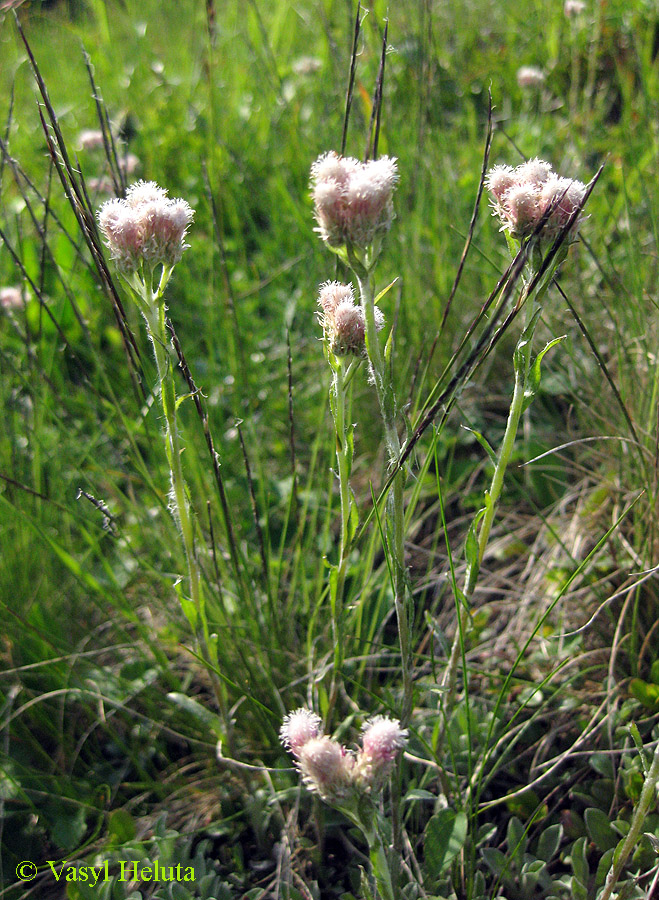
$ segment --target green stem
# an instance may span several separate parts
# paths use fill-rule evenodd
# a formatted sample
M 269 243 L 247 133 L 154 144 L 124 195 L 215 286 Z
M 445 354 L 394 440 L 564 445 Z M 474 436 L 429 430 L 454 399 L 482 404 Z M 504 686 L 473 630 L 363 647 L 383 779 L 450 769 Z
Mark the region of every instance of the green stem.
M 210 638 L 200 571 L 196 556 L 194 537 L 194 527 L 182 465 L 182 447 L 177 424 L 177 401 L 173 368 L 166 327 L 164 292 L 171 270 L 164 267 L 157 290 L 153 292 L 152 273 L 148 273 L 144 280 L 140 306 L 147 325 L 147 330 L 153 347 L 160 388 L 160 395 L 165 421 L 165 444 L 171 482 L 170 506 L 182 538 L 188 571 L 189 593 L 197 618 L 197 638 L 204 658 L 209 665 L 215 696 L 226 727 L 228 741 L 231 746 L 231 733 L 230 720 L 224 688 L 213 669 L 218 665 L 216 650 Z
M 514 389 L 506 427 L 487 499 L 486 507 L 478 533 L 478 553 L 476 562 L 468 567 L 462 601 L 458 610 L 458 623 L 449 658 L 442 682 L 445 692 L 443 703 L 445 714 L 437 745 L 438 756 L 442 752 L 446 726 L 455 698 L 457 682 L 457 673 L 463 642 L 463 637 L 468 621 L 470 602 L 476 588 L 481 564 L 485 554 L 504 481 L 505 473 L 513 451 L 520 420 L 522 414 L 530 370 L 533 333 L 527 335 L 526 330 L 518 343 L 516 351 L 521 357 L 515 367 Z M 530 313 L 527 319 L 527 328 L 536 313 L 538 301 L 536 296 L 533 304 L 529 304 Z
M 659 780 L 659 742 L 655 749 L 653 760 L 646 777 L 639 801 L 635 810 L 629 830 L 622 844 L 616 851 L 613 864 L 607 876 L 603 892 L 598 900 L 609 900 L 628 858 L 637 845 L 646 816 L 650 808 L 655 802 L 655 793 L 657 784 Z
M 334 663 L 326 718 L 329 723 L 336 702 L 339 689 L 344 658 L 344 645 L 342 621 L 343 600 L 350 542 L 350 527 L 351 503 L 349 482 L 351 463 L 351 451 L 349 445 L 346 412 L 346 372 L 345 359 L 335 356 L 331 361 L 333 379 L 330 391 L 335 430 L 336 455 L 338 472 L 341 512 L 341 531 L 339 561 L 334 587 L 330 589 L 331 608 L 334 645 Z
M 389 865 L 388 855 L 380 834 L 378 829 L 376 828 L 365 832 L 369 846 L 369 857 L 378 892 L 382 900 L 396 900 L 396 896 L 394 890 Z
M 404 495 L 405 469 L 400 467 L 393 480 L 392 489 L 387 501 L 387 519 L 390 542 L 389 548 L 393 562 L 394 578 L 394 596 L 400 646 L 403 689 L 402 709 L 400 719 L 401 727 L 406 727 L 411 717 L 413 698 L 411 652 L 409 595 L 407 588 L 404 547 Z M 400 454 L 400 443 L 396 426 L 396 408 L 394 388 L 389 369 L 381 349 L 375 317 L 373 284 L 370 273 L 355 271 L 360 288 L 361 304 L 364 312 L 366 346 L 383 420 L 385 436 L 390 465 L 395 465 Z

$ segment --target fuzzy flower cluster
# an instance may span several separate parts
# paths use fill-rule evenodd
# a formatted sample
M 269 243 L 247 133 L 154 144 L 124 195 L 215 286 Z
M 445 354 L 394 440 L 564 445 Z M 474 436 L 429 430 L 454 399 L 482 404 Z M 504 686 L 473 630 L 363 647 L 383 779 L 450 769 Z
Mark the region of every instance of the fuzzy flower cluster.
M 568 179 L 555 173 L 549 163 L 535 158 L 515 168 L 504 165 L 497 165 L 487 174 L 487 186 L 492 196 L 494 212 L 501 219 L 503 227 L 519 240 L 531 235 L 546 212 L 551 210 L 543 232 L 552 240 L 564 226 L 583 200 L 587 188 L 580 181 Z
M 356 159 L 340 156 L 332 151 L 319 157 L 311 168 L 312 193 L 318 230 L 323 240 L 332 248 L 341 248 L 347 245 L 363 250 L 374 242 L 375 238 L 387 232 L 394 218 L 392 197 L 398 178 L 396 159 L 387 156 L 363 163 Z
M 380 790 L 391 772 L 397 755 L 407 744 L 407 729 L 401 729 L 398 721 L 382 716 L 377 716 L 367 722 L 363 728 L 362 747 L 356 754 L 348 750 L 335 740 L 323 734 L 320 718 L 308 709 L 301 708 L 285 716 L 280 732 L 281 742 L 297 759 L 297 765 L 308 788 L 317 793 L 328 802 L 340 802 L 356 792 L 370 792 Z
M 332 353 L 338 356 L 353 356 L 362 357 L 366 356 L 365 333 L 365 319 L 363 309 L 356 304 L 352 287 L 335 281 L 321 285 L 318 301 L 319 309 L 318 318 Z M 374 306 L 376 326 L 379 331 L 384 326 L 384 318 L 379 308 Z
M 126 199 L 112 199 L 102 205 L 98 214 L 99 226 L 119 271 L 129 276 L 138 271 L 143 264 L 152 270 L 157 264 L 172 268 L 179 261 L 186 247 L 185 238 L 187 230 L 195 213 L 185 200 L 167 198 L 167 191 L 153 182 L 137 181 L 126 190 Z

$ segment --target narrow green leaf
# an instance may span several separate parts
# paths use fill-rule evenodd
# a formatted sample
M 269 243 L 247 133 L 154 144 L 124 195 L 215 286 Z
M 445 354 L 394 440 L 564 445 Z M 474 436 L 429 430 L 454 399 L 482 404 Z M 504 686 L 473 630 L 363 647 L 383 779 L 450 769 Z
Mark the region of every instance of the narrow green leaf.
M 567 335 L 563 335 L 547 343 L 545 347 L 538 353 L 529 371 L 525 392 L 523 407 L 523 412 L 527 409 L 538 392 L 541 382 L 541 369 L 542 359 L 549 350 L 566 339 Z
M 497 462 L 497 456 L 494 450 L 484 436 L 479 432 L 467 426 L 462 425 L 461 427 L 472 434 L 483 448 L 487 454 L 492 464 L 496 466 Z

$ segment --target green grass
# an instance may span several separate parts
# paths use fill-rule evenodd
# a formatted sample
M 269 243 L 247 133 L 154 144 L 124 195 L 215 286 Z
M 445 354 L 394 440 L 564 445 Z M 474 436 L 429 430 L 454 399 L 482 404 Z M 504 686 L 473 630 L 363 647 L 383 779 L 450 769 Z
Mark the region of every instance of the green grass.
M 25 4 L 18 10 L 68 146 L 88 180 L 107 173 L 103 152 L 81 150 L 77 134 L 98 124 L 82 47 L 115 128 L 140 162 L 134 177 L 156 180 L 197 209 L 187 251 L 168 288 L 169 313 L 203 398 L 221 465 L 234 547 L 194 403 L 180 406 L 184 467 L 198 521 L 197 539 L 211 623 L 235 722 L 232 755 L 249 769 L 216 762 L 216 740 L 224 731 L 213 704 L 211 684 L 175 595 L 186 561 L 167 504 L 168 474 L 154 389 L 155 369 L 137 310 L 119 287 L 141 360 L 132 376 L 116 321 L 49 157 L 39 119 L 35 81 L 11 13 L 0 13 L 0 135 L 6 144 L 0 187 L 0 286 L 31 282 L 27 307 L 0 313 L 0 623 L 0 793 L 1 897 L 28 897 L 14 875 L 19 860 L 196 859 L 208 872 L 195 897 L 359 897 L 364 845 L 339 814 L 303 792 L 277 737 L 284 712 L 308 702 L 324 713 L 333 653 L 326 560 L 336 563 L 339 507 L 326 366 L 314 311 L 319 283 L 345 277 L 314 233 L 308 169 L 319 153 L 340 147 L 355 8 L 347 2 L 217 3 L 211 42 L 204 2 Z M 562 173 L 586 181 L 605 163 L 576 244 L 558 279 L 574 311 L 551 289 L 536 345 L 562 333 L 568 337 L 545 358 L 541 393 L 525 415 L 512 462 L 520 464 L 562 445 L 567 447 L 524 468 L 512 465 L 465 640 L 470 682 L 447 724 L 446 752 L 436 759 L 440 680 L 456 623 L 449 562 L 462 582 L 466 533 L 491 476 L 485 452 L 466 425 L 499 447 L 511 395 L 517 322 L 480 365 L 440 433 L 422 438 L 407 487 L 407 548 L 413 594 L 416 693 L 410 753 L 399 774 L 407 861 L 418 860 L 428 897 L 597 897 L 613 846 L 639 798 L 643 769 L 625 726 L 633 720 L 649 743 L 657 714 L 658 600 L 654 579 L 639 575 L 656 564 L 657 364 L 657 16 L 652 3 L 590 4 L 580 20 L 567 20 L 559 3 L 433 2 L 405 0 L 390 7 L 380 151 L 399 158 L 396 217 L 378 268 L 379 287 L 399 279 L 382 303 L 389 323 L 396 318 L 394 379 L 411 423 L 509 260 L 506 244 L 483 201 L 460 283 L 431 362 L 427 360 L 455 278 L 479 184 L 491 90 L 494 128 L 491 164 L 540 155 Z M 392 592 L 375 518 L 354 548 L 347 575 L 345 686 L 329 727 L 352 745 L 366 716 L 398 710 L 401 684 Z M 375 393 L 360 371 L 354 386 L 355 455 L 352 482 L 363 523 L 385 476 L 385 455 Z M 346 152 L 362 157 L 379 63 L 385 3 L 375 2 L 363 24 Z M 433 847 L 443 823 L 441 792 L 469 824 L 462 855 L 444 866 Z M 644 840 L 628 869 L 646 893 L 653 880 L 654 852 Z M 68 887 L 70 898 L 137 896 L 119 881 L 97 889 Z M 541 66 L 547 77 L 541 89 L 522 90 L 515 77 L 520 65 Z M 530 863 L 547 858 L 547 875 L 565 887 L 531 886 Z M 34 895 L 59 898 L 63 891 L 46 868 Z M 290 339 L 295 465 L 291 461 L 288 343 Z M 242 430 L 255 498 L 254 514 L 237 422 Z M 80 488 L 107 505 L 113 524 L 83 495 Z M 170 896 L 143 882 L 140 896 Z M 644 829 L 659 836 L 659 819 L 652 815 Z M 570 635 L 602 607 L 587 631 Z

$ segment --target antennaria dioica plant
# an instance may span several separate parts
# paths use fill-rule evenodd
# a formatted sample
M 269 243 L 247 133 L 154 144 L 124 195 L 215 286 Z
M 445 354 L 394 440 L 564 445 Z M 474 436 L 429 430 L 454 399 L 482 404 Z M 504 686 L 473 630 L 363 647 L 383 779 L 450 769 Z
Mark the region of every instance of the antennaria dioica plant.
M 494 584 L 503 565 L 493 538 L 497 538 L 497 523 L 504 521 L 503 487 L 507 487 L 525 408 L 529 407 L 540 373 L 540 361 L 553 341 L 537 353 L 542 310 L 552 318 L 544 295 L 576 232 L 582 206 L 587 199 L 587 192 L 580 185 L 561 181 L 535 160 L 525 166 L 531 170 L 534 166 L 537 178 L 524 183 L 523 168 L 511 169 L 503 166 L 491 171 L 488 183 L 507 222 L 507 237 L 515 260 L 503 280 L 503 290 L 494 295 L 483 316 L 465 333 L 459 352 L 466 350 L 467 364 L 454 366 L 460 355 L 457 352 L 446 370 L 448 377 L 431 392 L 413 429 L 406 436 L 404 430 L 406 416 L 399 385 L 397 398 L 393 391 L 393 339 L 389 336 L 389 327 L 383 333 L 384 319 L 379 306 L 388 306 L 385 293 L 378 296 L 379 286 L 377 280 L 383 268 L 377 264 L 390 212 L 385 201 L 373 233 L 367 231 L 363 216 L 372 213 L 382 198 L 368 184 L 373 162 L 382 165 L 381 176 L 388 166 L 388 176 L 382 180 L 391 184 L 391 158 L 384 167 L 381 160 L 349 161 L 344 155 L 333 157 L 330 153 L 318 161 L 318 180 L 313 190 L 319 189 L 317 220 L 322 228 L 322 213 L 337 212 L 336 224 L 347 229 L 333 233 L 330 218 L 325 223 L 327 244 L 331 240 L 341 241 L 348 234 L 348 226 L 341 220 L 341 205 L 351 195 L 363 203 L 358 224 L 362 231 L 354 230 L 352 239 L 343 241 L 343 249 L 338 249 L 344 264 L 339 275 L 320 270 L 313 281 L 316 285 L 325 277 L 352 279 L 352 284 L 333 281 L 321 285 L 318 299 L 324 340 L 325 357 L 330 370 L 330 410 L 333 424 L 331 455 L 334 471 L 333 482 L 320 484 L 313 474 L 306 478 L 307 448 L 299 448 L 300 516 L 297 520 L 298 509 L 290 504 L 287 521 L 279 532 L 281 510 L 289 497 L 281 471 L 277 472 L 274 444 L 267 467 L 259 457 L 259 449 L 253 449 L 248 445 L 252 436 L 270 438 L 272 431 L 259 432 L 258 416 L 251 413 L 267 406 L 252 388 L 256 387 L 247 376 L 241 386 L 245 401 L 240 411 L 246 421 L 247 453 L 254 453 L 253 479 L 249 478 L 250 499 L 239 478 L 235 482 L 230 463 L 224 462 L 231 482 L 232 508 L 238 522 L 241 490 L 245 493 L 245 507 L 249 507 L 247 523 L 244 520 L 239 525 L 238 565 L 231 566 L 232 544 L 223 547 L 214 540 L 209 500 L 209 523 L 193 511 L 194 500 L 203 494 L 202 466 L 195 455 L 192 435 L 179 433 L 186 410 L 180 407 L 183 397 L 172 387 L 181 367 L 194 402 L 202 397 L 187 377 L 179 345 L 173 343 L 176 356 L 171 352 L 173 335 L 169 329 L 165 301 L 174 309 L 174 292 L 179 289 L 184 293 L 188 273 L 177 269 L 180 277 L 169 282 L 171 268 L 158 261 L 147 277 L 151 259 L 133 280 L 134 305 L 146 322 L 157 371 L 153 396 L 159 423 L 166 434 L 164 455 L 158 441 L 151 445 L 148 430 L 152 426 L 144 412 L 130 420 L 130 440 L 148 435 L 151 473 L 157 473 L 156 462 L 167 464 L 168 474 L 162 468 L 159 477 L 153 477 L 153 495 L 161 510 L 166 510 L 165 491 L 158 490 L 169 483 L 169 506 L 173 517 L 161 516 L 166 525 L 163 534 L 170 541 L 172 554 L 179 553 L 178 561 L 172 566 L 165 563 L 170 557 L 168 546 L 152 553 L 151 562 L 145 556 L 142 583 L 148 583 L 149 578 L 163 586 L 162 596 L 169 597 L 173 577 L 181 580 L 176 584 L 181 606 L 196 633 L 201 654 L 212 677 L 216 629 L 233 638 L 248 631 L 247 621 L 257 604 L 249 610 L 249 590 L 260 591 L 262 580 L 270 588 L 269 609 L 263 608 L 259 626 L 264 636 L 271 630 L 273 644 L 278 640 L 285 646 L 281 656 L 292 662 L 290 673 L 272 666 L 272 671 L 265 673 L 276 687 L 271 696 L 254 689 L 253 696 L 264 701 L 264 718 L 279 724 L 284 710 L 305 702 L 300 696 L 306 688 L 309 706 L 318 685 L 319 709 L 327 735 L 323 733 L 320 722 L 306 709 L 289 714 L 282 733 L 306 784 L 327 803 L 341 811 L 362 834 L 368 846 L 373 880 L 365 879 L 362 894 L 369 896 L 369 892 L 389 898 L 403 895 L 398 886 L 403 880 L 409 881 L 404 888 L 410 897 L 420 896 L 421 885 L 428 896 L 458 896 L 486 898 L 503 893 L 510 898 L 525 894 L 527 873 L 521 873 L 517 886 L 510 874 L 518 875 L 518 859 L 524 856 L 524 850 L 513 853 L 513 848 L 524 848 L 528 836 L 528 847 L 534 852 L 537 833 L 542 827 L 515 825 L 511 828 L 506 846 L 500 834 L 477 837 L 486 818 L 484 809 L 509 802 L 509 811 L 523 815 L 512 807 L 524 790 L 523 775 L 508 801 L 495 773 L 508 774 L 499 761 L 505 758 L 517 775 L 522 765 L 513 758 L 511 747 L 529 748 L 519 738 L 526 715 L 533 721 L 535 713 L 531 713 L 523 700 L 512 721 L 506 721 L 509 715 L 509 701 L 515 702 L 516 692 L 526 688 L 526 661 L 533 656 L 534 648 L 524 644 L 495 701 L 488 709 L 489 696 L 484 692 L 481 698 L 477 686 L 481 677 L 478 655 L 482 632 L 480 601 Z M 445 490 L 447 499 L 447 532 L 455 533 L 457 542 L 464 539 L 459 510 L 471 509 L 474 493 L 466 496 L 464 505 L 444 469 L 446 446 L 454 439 L 454 430 L 447 428 L 442 434 L 450 409 L 456 409 L 458 401 L 454 399 L 471 380 L 484 355 L 497 343 L 500 333 L 515 331 L 507 326 L 524 320 L 515 352 L 513 396 L 510 405 L 506 397 L 507 421 L 502 424 L 503 438 L 491 442 L 495 448 L 490 458 L 494 473 L 483 504 L 484 509 L 478 513 L 470 527 L 463 561 L 456 565 L 456 578 L 452 580 L 458 621 L 454 640 L 449 612 L 442 611 L 440 603 L 451 587 L 451 579 L 444 576 L 443 552 L 441 551 L 441 532 L 437 520 L 432 472 L 437 475 L 437 492 Z M 381 505 L 375 503 L 361 531 L 358 528 L 358 501 L 360 502 L 364 470 L 359 470 L 361 459 L 356 457 L 354 478 L 355 495 L 351 487 L 354 422 L 360 420 L 354 413 L 351 392 L 357 387 L 363 392 L 374 388 L 372 400 L 378 400 L 388 470 Z M 463 839 L 464 858 L 472 854 L 472 863 L 453 857 L 452 888 L 433 881 L 433 865 L 437 864 L 437 871 L 446 864 L 447 857 L 437 863 L 436 847 L 441 846 L 438 823 L 458 809 L 469 808 L 473 827 Z M 624 866 L 626 853 L 637 839 L 646 810 L 652 811 L 650 786 L 655 768 L 646 766 L 646 789 L 634 815 L 630 836 L 612 863 L 612 875 L 607 886 L 610 895 Z M 483 846 L 494 851 L 494 848 L 507 846 L 510 857 L 487 888 L 477 880 L 460 882 L 458 869 L 471 874 L 481 864 L 478 855 Z M 252 759 L 268 759 L 279 765 L 284 757 L 276 743 L 276 727 L 265 738 L 249 734 L 246 719 L 239 718 L 241 742 L 244 736 L 244 755 L 253 754 Z M 461 727 L 464 730 L 464 709 L 473 702 L 473 719 L 484 718 L 482 731 L 474 731 L 473 766 L 466 774 L 461 767 L 460 749 L 454 740 Z M 205 210 L 199 201 L 200 188 L 191 172 L 185 178 L 168 169 L 172 183 L 186 184 L 176 192 L 188 197 L 198 210 L 198 221 L 203 226 L 195 230 L 195 249 L 201 248 L 200 258 L 204 253 Z M 432 585 L 429 592 L 423 578 L 418 577 L 416 504 L 420 497 L 421 523 L 430 529 L 434 525 L 433 550 L 429 554 L 428 583 Z M 355 718 L 361 719 L 361 711 L 369 709 L 368 695 L 384 711 L 400 718 L 367 718 L 363 740 L 356 750 L 350 750 L 345 736 Z M 228 730 L 230 716 L 241 707 L 244 711 L 252 699 L 242 685 L 248 682 L 236 678 L 237 685 L 229 685 L 233 700 L 239 703 L 231 713 L 227 710 L 226 688 L 220 683 L 220 707 L 225 718 L 224 731 Z M 409 189 L 410 150 L 397 138 L 396 146 L 389 150 L 399 156 L 402 184 L 398 194 L 406 193 L 398 214 L 403 208 L 413 210 L 410 201 L 413 194 Z M 222 379 L 237 375 L 241 368 L 235 366 L 236 348 L 229 354 L 228 371 L 223 357 L 218 377 L 217 370 L 208 378 L 204 367 L 204 386 L 216 395 L 224 390 Z M 248 572 L 235 571 L 260 550 L 255 539 L 250 547 L 254 523 L 264 528 L 259 536 L 264 579 L 259 574 L 252 581 Z M 277 348 L 276 340 L 258 346 L 256 337 L 250 347 L 249 340 L 254 336 L 241 336 L 238 328 L 231 339 L 241 343 L 240 353 L 246 366 L 250 364 L 250 350 L 263 350 L 263 355 L 269 356 L 271 346 Z M 276 330 L 279 308 L 267 308 L 268 286 L 259 298 L 259 315 L 263 312 L 264 323 L 254 323 L 261 336 L 267 329 Z M 420 441 L 426 416 L 439 399 L 439 406 L 428 420 L 432 425 L 434 416 L 443 416 L 429 453 Z M 232 283 L 234 268 L 240 268 L 232 255 L 241 242 L 240 228 L 232 220 L 228 245 L 227 283 Z M 397 364 L 399 379 L 405 361 L 403 356 L 413 342 L 423 343 L 411 328 L 399 331 Z M 192 298 L 174 311 L 181 316 L 184 328 L 195 327 L 199 310 Z M 278 774 L 263 790 L 276 803 L 283 796 L 283 806 L 290 798 L 276 792 L 280 783 L 290 790 L 290 776 Z M 402 834 L 409 842 L 405 844 L 400 877 L 396 874 L 396 814 L 403 820 Z M 369 611 L 370 596 L 377 595 L 378 613 L 361 633 L 355 630 L 355 639 L 350 626 Z M 323 828 L 336 829 L 337 817 L 318 814 L 320 804 L 316 803 L 313 815 L 318 826 L 318 844 L 323 846 Z M 298 361 L 303 353 L 304 341 L 293 340 L 293 365 L 289 365 L 289 385 L 294 385 L 296 391 L 303 386 L 295 383 Z M 257 291 L 240 272 L 235 280 L 238 317 L 247 291 Z M 404 265 L 395 269 L 405 279 L 399 297 L 419 297 L 419 284 L 407 279 Z M 181 206 L 173 247 L 178 255 L 179 241 L 184 241 L 184 229 L 180 230 L 190 216 Z M 443 633 L 439 623 L 435 632 L 430 624 L 441 617 L 449 623 L 452 644 L 443 652 Z M 414 389 L 409 389 L 412 410 L 420 408 L 425 373 L 419 386 L 415 372 Z M 231 403 L 218 402 L 218 408 L 211 416 L 217 417 L 216 427 L 231 418 Z M 108 500 L 111 515 L 121 524 L 122 508 L 120 490 Z M 378 568 L 370 567 L 380 546 L 375 525 L 382 508 L 384 556 L 375 557 Z M 272 701 L 279 689 L 297 695 L 294 702 L 280 708 Z M 296 397 L 299 410 L 310 395 L 317 397 L 318 378 L 310 389 L 308 383 Z M 303 195 L 301 187 L 302 175 L 296 171 L 293 191 L 288 184 L 292 207 Z M 129 190 L 126 200 L 114 202 L 115 212 L 134 201 L 138 208 L 136 187 Z M 249 778 L 267 780 L 275 770 L 264 767 L 259 777 L 259 766 L 251 767 Z M 406 325 L 419 314 L 407 302 L 402 308 L 401 319 Z M 321 427 L 314 437 L 313 452 L 321 457 L 325 446 Z M 412 745 L 400 770 L 393 768 L 411 733 Z M 370 530 L 369 558 L 360 553 L 359 540 Z M 404 632 L 412 619 L 412 586 L 418 617 L 412 634 Z M 528 687 L 539 695 L 548 681 L 541 673 L 535 684 Z M 488 252 L 489 228 L 480 233 L 479 249 Z M 254 263 L 254 273 L 267 274 L 273 267 L 272 260 L 261 269 L 261 259 Z M 213 301 L 213 316 L 216 316 L 220 298 L 214 291 L 208 291 L 209 307 Z M 567 840 L 562 839 L 560 864 L 569 865 Z M 549 202 L 539 189 L 550 181 L 555 189 Z M 407 585 L 404 546 L 407 543 L 409 565 L 414 575 Z M 349 706 L 350 712 L 336 733 L 332 732 L 339 712 L 342 716 Z M 229 614 L 221 612 L 220 590 L 227 592 Z M 427 813 L 435 797 L 433 826 L 426 828 Z M 210 528 L 209 552 L 200 543 L 205 528 Z M 28 307 L 33 289 L 26 277 L 26 296 L 21 302 Z M 268 662 L 268 645 L 266 638 L 261 645 L 261 660 Z M 428 633 L 421 635 L 421 614 L 427 614 Z M 308 863 L 307 844 L 300 843 L 300 859 Z M 340 518 L 335 524 L 334 493 L 340 502 Z M 291 300 L 291 308 L 304 290 L 298 287 L 300 279 L 296 279 L 294 300 Z M 296 629 L 301 633 L 306 630 L 306 651 L 300 645 Z M 285 322 L 292 326 L 291 336 L 295 338 L 294 320 L 288 309 Z M 310 434 L 296 421 L 300 442 Z M 470 413 L 468 391 L 459 412 Z M 308 568 L 298 565 L 293 556 L 308 557 Z M 43 314 L 60 314 L 54 303 L 50 308 L 44 305 Z M 313 424 L 322 422 L 322 411 L 314 408 Z M 555 148 L 543 144 L 543 152 L 558 158 Z M 461 694 L 460 669 L 463 668 L 465 697 L 456 699 Z M 368 453 L 358 457 L 371 459 L 378 447 L 368 447 Z M 156 645 L 161 638 L 158 626 L 151 631 Z M 257 651 L 245 641 L 245 658 Z M 405 792 L 407 783 L 415 788 L 400 802 L 400 794 Z M 335 167 L 333 176 L 327 178 L 322 166 Z M 295 737 L 296 729 L 307 734 L 303 744 Z M 215 549 L 219 560 L 219 573 L 214 580 Z M 301 200 L 296 210 L 298 216 L 308 212 Z M 321 555 L 332 562 L 324 568 L 317 563 Z M 434 284 L 438 298 L 444 289 L 439 280 Z M 180 539 L 180 550 L 171 524 L 173 518 Z M 437 637 L 427 656 L 427 638 Z M 305 573 L 315 567 L 313 586 Z M 353 648 L 358 642 L 361 653 L 351 656 L 351 641 Z M 317 667 L 313 663 L 316 651 L 324 662 Z M 225 658 L 234 653 L 236 660 L 241 653 L 231 646 Z M 378 736 L 384 742 L 376 753 L 374 739 Z M 174 684 L 176 680 L 176 665 L 170 666 L 170 674 Z M 240 764 L 235 760 L 225 760 L 227 769 L 233 762 L 238 772 Z M 393 774 L 390 795 L 384 782 Z M 91 585 L 93 561 L 85 575 Z M 308 319 L 312 315 L 311 302 L 304 307 Z M 483 326 L 485 335 L 482 341 L 475 327 Z M 169 660 L 162 654 L 161 664 L 164 672 Z M 195 274 L 203 280 L 204 262 Z M 135 559 L 138 560 L 139 536 L 135 540 Z M 415 446 L 420 450 L 418 460 L 411 457 Z M 649 397 L 650 415 L 654 409 L 655 398 Z M 387 571 L 393 588 L 393 600 L 390 597 Z M 468 309 L 456 310 L 456 315 L 469 315 Z M 278 629 L 270 627 L 279 612 Z M 502 805 L 499 823 L 508 815 Z M 528 139 L 520 144 L 526 148 L 535 145 Z M 217 160 L 211 180 L 219 176 Z M 529 435 L 537 420 L 529 418 Z M 489 404 L 491 381 L 485 384 Z M 487 415 L 498 415 L 484 403 Z M 499 792 L 492 800 L 490 789 L 494 786 Z M 494 865 L 492 853 L 487 857 L 487 866 Z M 192 685 L 203 692 L 205 685 L 197 682 Z M 218 229 L 218 242 L 223 237 L 221 221 Z M 299 808 L 306 814 L 308 807 L 304 800 Z M 123 184 L 113 187 L 119 195 L 123 191 Z M 284 300 L 290 284 L 280 290 Z M 309 354 L 313 366 L 319 353 Z M 150 604 L 150 594 L 147 591 L 140 592 Z M 3 148 L 3 160 L 13 166 Z M 248 163 L 243 174 L 253 175 Z M 486 614 L 497 608 L 498 597 Z M 565 274 L 568 282 L 572 278 L 572 268 Z M 428 267 L 429 284 L 435 273 Z M 52 156 L 59 163 L 60 148 Z M 345 191 L 339 191 L 334 183 L 341 185 L 342 179 Z M 29 254 L 27 272 L 33 274 Z M 317 144 L 307 154 L 312 160 Z M 280 556 L 273 549 L 279 540 Z M 538 634 L 538 644 L 544 641 L 544 634 Z M 146 505 L 136 513 L 137 522 Z M 438 698 L 437 709 L 429 699 Z M 240 574 L 248 584 L 240 586 Z M 147 255 L 158 250 L 146 247 Z M 517 669 L 524 669 L 524 676 L 518 676 Z M 308 625 L 309 610 L 315 610 Z M 83 153 L 83 170 L 88 164 Z M 129 600 L 141 595 L 136 590 Z M 428 240 L 428 253 L 434 245 Z M 481 466 L 481 453 L 475 466 Z M 387 315 L 387 326 L 394 317 Z M 348 841 L 355 832 L 345 834 Z M 548 398 L 543 388 L 543 403 Z M 308 508 L 313 514 L 305 519 Z M 250 391 L 255 406 L 250 405 Z M 363 248 L 360 241 L 369 239 Z M 587 852 L 593 857 L 592 845 Z M 405 247 L 410 247 L 405 234 Z M 88 308 L 83 303 L 83 316 Z M 286 888 L 286 875 L 281 884 Z M 421 843 L 425 834 L 425 850 Z M 513 597 L 514 589 L 510 588 L 510 596 Z M 449 389 L 443 387 L 450 380 Z M 469 625 L 473 614 L 473 628 Z M 423 348 L 418 358 L 423 359 Z M 176 634 L 174 627 L 168 633 Z M 558 855 L 553 859 L 559 865 Z
M 166 320 L 165 291 L 175 265 L 179 262 L 186 247 L 185 236 L 195 214 L 185 200 L 167 198 L 167 192 L 154 182 L 137 182 L 128 188 L 125 199 L 111 199 L 102 206 L 98 215 L 99 224 L 118 271 L 128 285 L 145 322 L 156 364 L 160 401 L 164 417 L 165 449 L 171 477 L 170 510 L 178 527 L 185 553 L 188 571 L 189 598 L 183 588 L 177 591 L 183 612 L 194 630 L 213 679 L 215 694 L 225 726 L 227 740 L 231 743 L 231 726 L 224 687 L 216 674 L 218 663 L 215 640 L 210 637 L 202 580 L 195 545 L 195 525 L 182 465 L 182 446 L 177 423 L 177 412 L 180 400 L 177 396 L 174 375 L 174 352 Z

